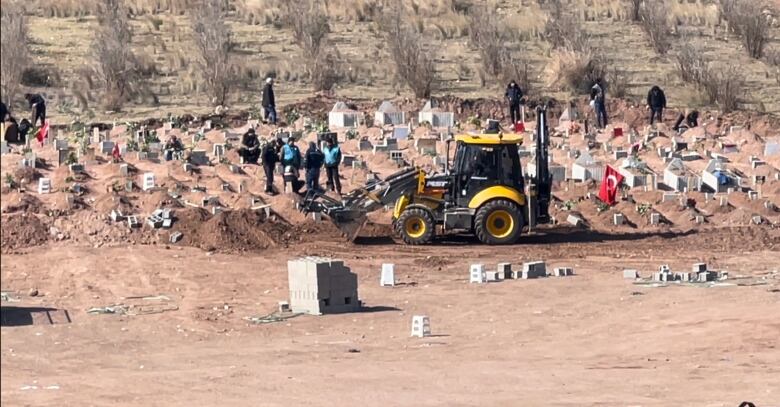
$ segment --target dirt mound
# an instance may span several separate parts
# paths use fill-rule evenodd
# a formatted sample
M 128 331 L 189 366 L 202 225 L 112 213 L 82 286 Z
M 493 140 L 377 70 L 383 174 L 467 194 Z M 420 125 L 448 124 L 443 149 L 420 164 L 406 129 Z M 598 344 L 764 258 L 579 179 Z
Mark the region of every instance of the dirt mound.
M 47 241 L 49 236 L 47 227 L 34 215 L 24 213 L 19 215 L 3 216 L 0 228 L 0 249 L 4 252 L 15 249 L 35 246 L 43 244 Z
M 285 234 L 290 230 L 290 225 L 285 222 L 266 218 L 262 212 L 247 210 L 240 210 L 228 211 L 213 215 L 202 209 L 176 210 L 174 215 L 176 220 L 171 232 L 181 232 L 183 236 L 180 244 L 197 247 L 206 250 L 215 250 L 233 252 L 257 251 L 286 244 Z
M 13 199 L 16 197 L 6 196 L 4 199 L 11 203 L 4 208 L 4 213 L 14 213 L 18 212 L 31 213 L 42 213 L 46 206 L 36 197 L 34 195 L 26 194 L 19 194 L 17 199 Z

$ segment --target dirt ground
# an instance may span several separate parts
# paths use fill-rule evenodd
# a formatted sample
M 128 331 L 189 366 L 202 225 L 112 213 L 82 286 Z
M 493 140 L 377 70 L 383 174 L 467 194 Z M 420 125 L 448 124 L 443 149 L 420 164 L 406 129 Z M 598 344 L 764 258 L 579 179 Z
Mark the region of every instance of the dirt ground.
M 137 405 L 141 406 L 286 405 L 390 405 L 465 406 L 469 405 L 734 406 L 747 399 L 761 406 L 780 405 L 779 290 L 778 230 L 758 228 L 713 228 L 687 232 L 597 233 L 558 228 L 525 238 L 520 245 L 486 248 L 467 238 L 455 237 L 428 247 L 406 247 L 384 237 L 363 238 L 353 244 L 319 241 L 236 256 L 190 248 L 149 245 L 95 248 L 84 244 L 49 244 L 2 255 L 2 289 L 19 302 L 4 302 L 2 336 L 2 406 Z M 287 296 L 285 261 L 306 253 L 342 258 L 359 276 L 359 294 L 366 312 L 323 316 L 302 316 L 264 325 L 251 324 L 243 318 L 268 314 Z M 651 287 L 622 279 L 623 268 L 637 268 L 644 277 L 666 262 L 678 272 L 704 260 L 715 270 L 729 270 L 729 285 Z M 521 262 L 544 259 L 549 269 L 560 266 L 574 267 L 575 277 L 506 281 L 481 285 L 468 283 L 468 264 L 482 261 L 489 268 L 505 260 L 519 267 Z M 86 314 L 88 308 L 119 303 L 139 305 L 135 310 L 169 310 L 161 313 L 131 316 Z M 412 315 L 429 315 L 433 336 L 422 339 L 409 337 Z M 378 287 L 379 273 L 383 261 L 396 263 L 397 287 Z M 164 295 L 170 300 L 139 300 L 126 297 Z

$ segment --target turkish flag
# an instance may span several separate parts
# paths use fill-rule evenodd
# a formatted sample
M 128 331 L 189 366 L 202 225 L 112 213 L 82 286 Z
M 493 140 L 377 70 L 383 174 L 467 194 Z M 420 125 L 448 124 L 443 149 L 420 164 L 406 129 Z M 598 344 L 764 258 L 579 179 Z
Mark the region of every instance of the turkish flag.
M 50 122 L 46 121 L 38 132 L 36 136 L 36 138 L 41 145 L 42 147 L 44 142 L 44 141 L 48 136 L 49 127 L 49 123 Z
M 610 166 L 606 166 L 598 197 L 602 201 L 610 205 L 614 205 L 616 202 L 616 198 L 618 187 L 622 182 L 624 178 L 619 172 Z
M 518 121 L 518 122 L 514 124 L 514 129 L 515 133 L 521 133 L 525 131 L 525 126 L 523 122 Z

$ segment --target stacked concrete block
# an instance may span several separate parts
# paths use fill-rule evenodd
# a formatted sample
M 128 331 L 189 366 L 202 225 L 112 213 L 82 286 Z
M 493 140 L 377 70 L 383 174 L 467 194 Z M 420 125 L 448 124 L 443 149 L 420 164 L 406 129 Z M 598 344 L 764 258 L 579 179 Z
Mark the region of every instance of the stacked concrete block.
M 494 271 L 490 270 L 492 271 L 486 271 L 486 281 L 491 282 L 497 282 L 501 280 L 502 280 L 501 275 L 498 271 Z
M 545 263 L 542 261 L 536 261 L 532 262 L 527 262 L 523 264 L 523 268 L 521 277 L 524 279 L 542 278 L 547 276 Z
M 41 178 L 39 179 L 38 188 L 38 193 L 41 194 L 47 194 L 51 193 L 52 189 L 51 180 L 50 178 Z
M 487 277 L 484 266 L 483 264 L 472 264 L 470 267 L 470 280 L 469 278 L 470 283 L 484 283 L 487 281 Z
M 420 338 L 428 336 L 431 334 L 430 323 L 429 317 L 422 315 L 416 315 L 412 317 L 411 336 Z
M 554 268 L 554 272 L 553 275 L 557 277 L 561 277 L 572 276 L 574 275 L 574 271 L 573 268 L 567 267 L 560 267 L 558 268 Z
M 513 279 L 514 277 L 511 267 L 511 263 L 498 263 L 497 267 L 497 271 L 501 277 L 501 279 Z
M 358 288 L 357 277 L 342 261 L 317 257 L 306 257 L 288 261 L 288 277 L 290 296 L 290 303 L 292 311 L 316 315 L 334 313 L 353 312 L 359 310 Z

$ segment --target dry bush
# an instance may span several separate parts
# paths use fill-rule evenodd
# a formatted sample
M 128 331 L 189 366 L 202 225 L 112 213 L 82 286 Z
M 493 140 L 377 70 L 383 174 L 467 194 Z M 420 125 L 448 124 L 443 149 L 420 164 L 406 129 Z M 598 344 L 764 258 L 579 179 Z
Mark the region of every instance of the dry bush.
M 233 84 L 233 68 L 231 64 L 230 53 L 234 45 L 232 41 L 232 33 L 226 19 L 226 15 L 223 9 L 224 0 L 199 0 L 189 11 L 189 17 L 191 21 L 193 38 L 196 47 L 198 70 L 203 81 L 211 103 L 215 106 L 224 105 L 227 99 L 228 92 Z
M 574 15 L 565 13 L 564 11 L 554 8 L 552 13 L 546 24 L 544 36 L 551 45 L 553 50 L 560 49 L 566 49 L 581 52 L 589 49 L 589 36 L 586 32 L 580 20 Z
M 730 65 L 724 69 L 714 67 L 710 63 L 705 70 L 703 77 L 703 81 L 700 85 L 700 87 L 708 97 L 710 103 L 716 103 L 724 113 L 732 112 L 738 108 L 739 101 L 744 94 L 745 79 L 741 70 L 736 65 Z
M 493 9 L 491 9 L 485 6 L 471 8 L 469 38 L 471 43 L 478 51 L 481 57 L 482 67 L 487 74 L 492 77 L 496 77 L 500 75 L 505 62 L 505 57 L 509 52 L 505 45 L 505 32 L 504 25 Z
M 768 17 L 764 15 L 765 4 L 760 0 L 720 0 L 724 18 L 728 23 L 731 30 L 740 37 L 743 44 L 748 52 L 749 56 L 756 59 L 760 59 L 764 53 L 764 49 L 770 38 L 771 21 Z
M 533 88 L 532 79 L 533 75 L 530 63 L 526 61 L 521 61 L 510 56 L 511 57 L 506 58 L 506 61 L 502 68 L 501 77 L 503 83 L 508 83 L 513 80 L 517 83 L 525 95 L 531 94 Z
M 607 83 L 609 92 L 612 97 L 620 98 L 624 98 L 628 96 L 628 91 L 630 83 L 627 76 L 626 71 L 614 67 L 606 70 L 605 81 Z
M 641 10 L 644 0 L 627 0 L 627 5 L 629 13 L 631 20 L 637 22 L 641 21 Z
M 606 65 L 602 58 L 589 51 L 577 51 L 566 49 L 552 51 L 551 62 L 547 65 L 545 73 L 545 83 L 548 87 L 560 90 L 569 91 L 575 93 L 584 93 L 588 92 L 598 78 L 605 78 L 607 72 Z
M 657 53 L 662 55 L 666 54 L 670 46 L 670 28 L 668 19 L 669 13 L 669 9 L 663 0 L 649 2 L 649 1 L 642 2 L 639 12 L 640 20 L 640 25 L 647 35 L 652 46 Z
M 683 44 L 679 52 L 676 57 L 677 70 L 682 80 L 687 83 L 698 84 L 702 82 L 707 65 L 695 47 L 687 39 L 683 39 Z
M 766 51 L 764 59 L 766 63 L 770 66 L 770 74 L 774 76 L 776 81 L 779 86 L 780 84 L 780 50 L 776 49 Z
M 124 0 L 100 0 L 95 11 L 98 21 L 92 46 L 94 51 L 95 61 L 93 68 L 95 76 L 99 83 L 103 94 L 103 105 L 107 110 L 118 111 L 135 93 L 133 88 L 137 86 L 138 76 L 136 59 L 130 47 L 132 36 L 128 16 L 128 12 Z
M 410 87 L 417 98 L 426 98 L 430 96 L 435 75 L 434 61 L 427 53 L 423 47 L 424 40 L 420 34 L 407 24 L 404 23 L 404 15 L 400 5 L 391 0 L 383 8 L 378 24 L 395 67 L 395 78 L 397 83 L 403 83 Z
M 29 30 L 27 18 L 23 11 L 21 3 L 17 2 L 5 2 L 0 10 L 0 55 L 0 98 L 5 102 L 12 104 L 14 100 L 18 100 L 18 90 L 23 78 L 23 74 L 29 63 L 29 44 L 28 40 Z

